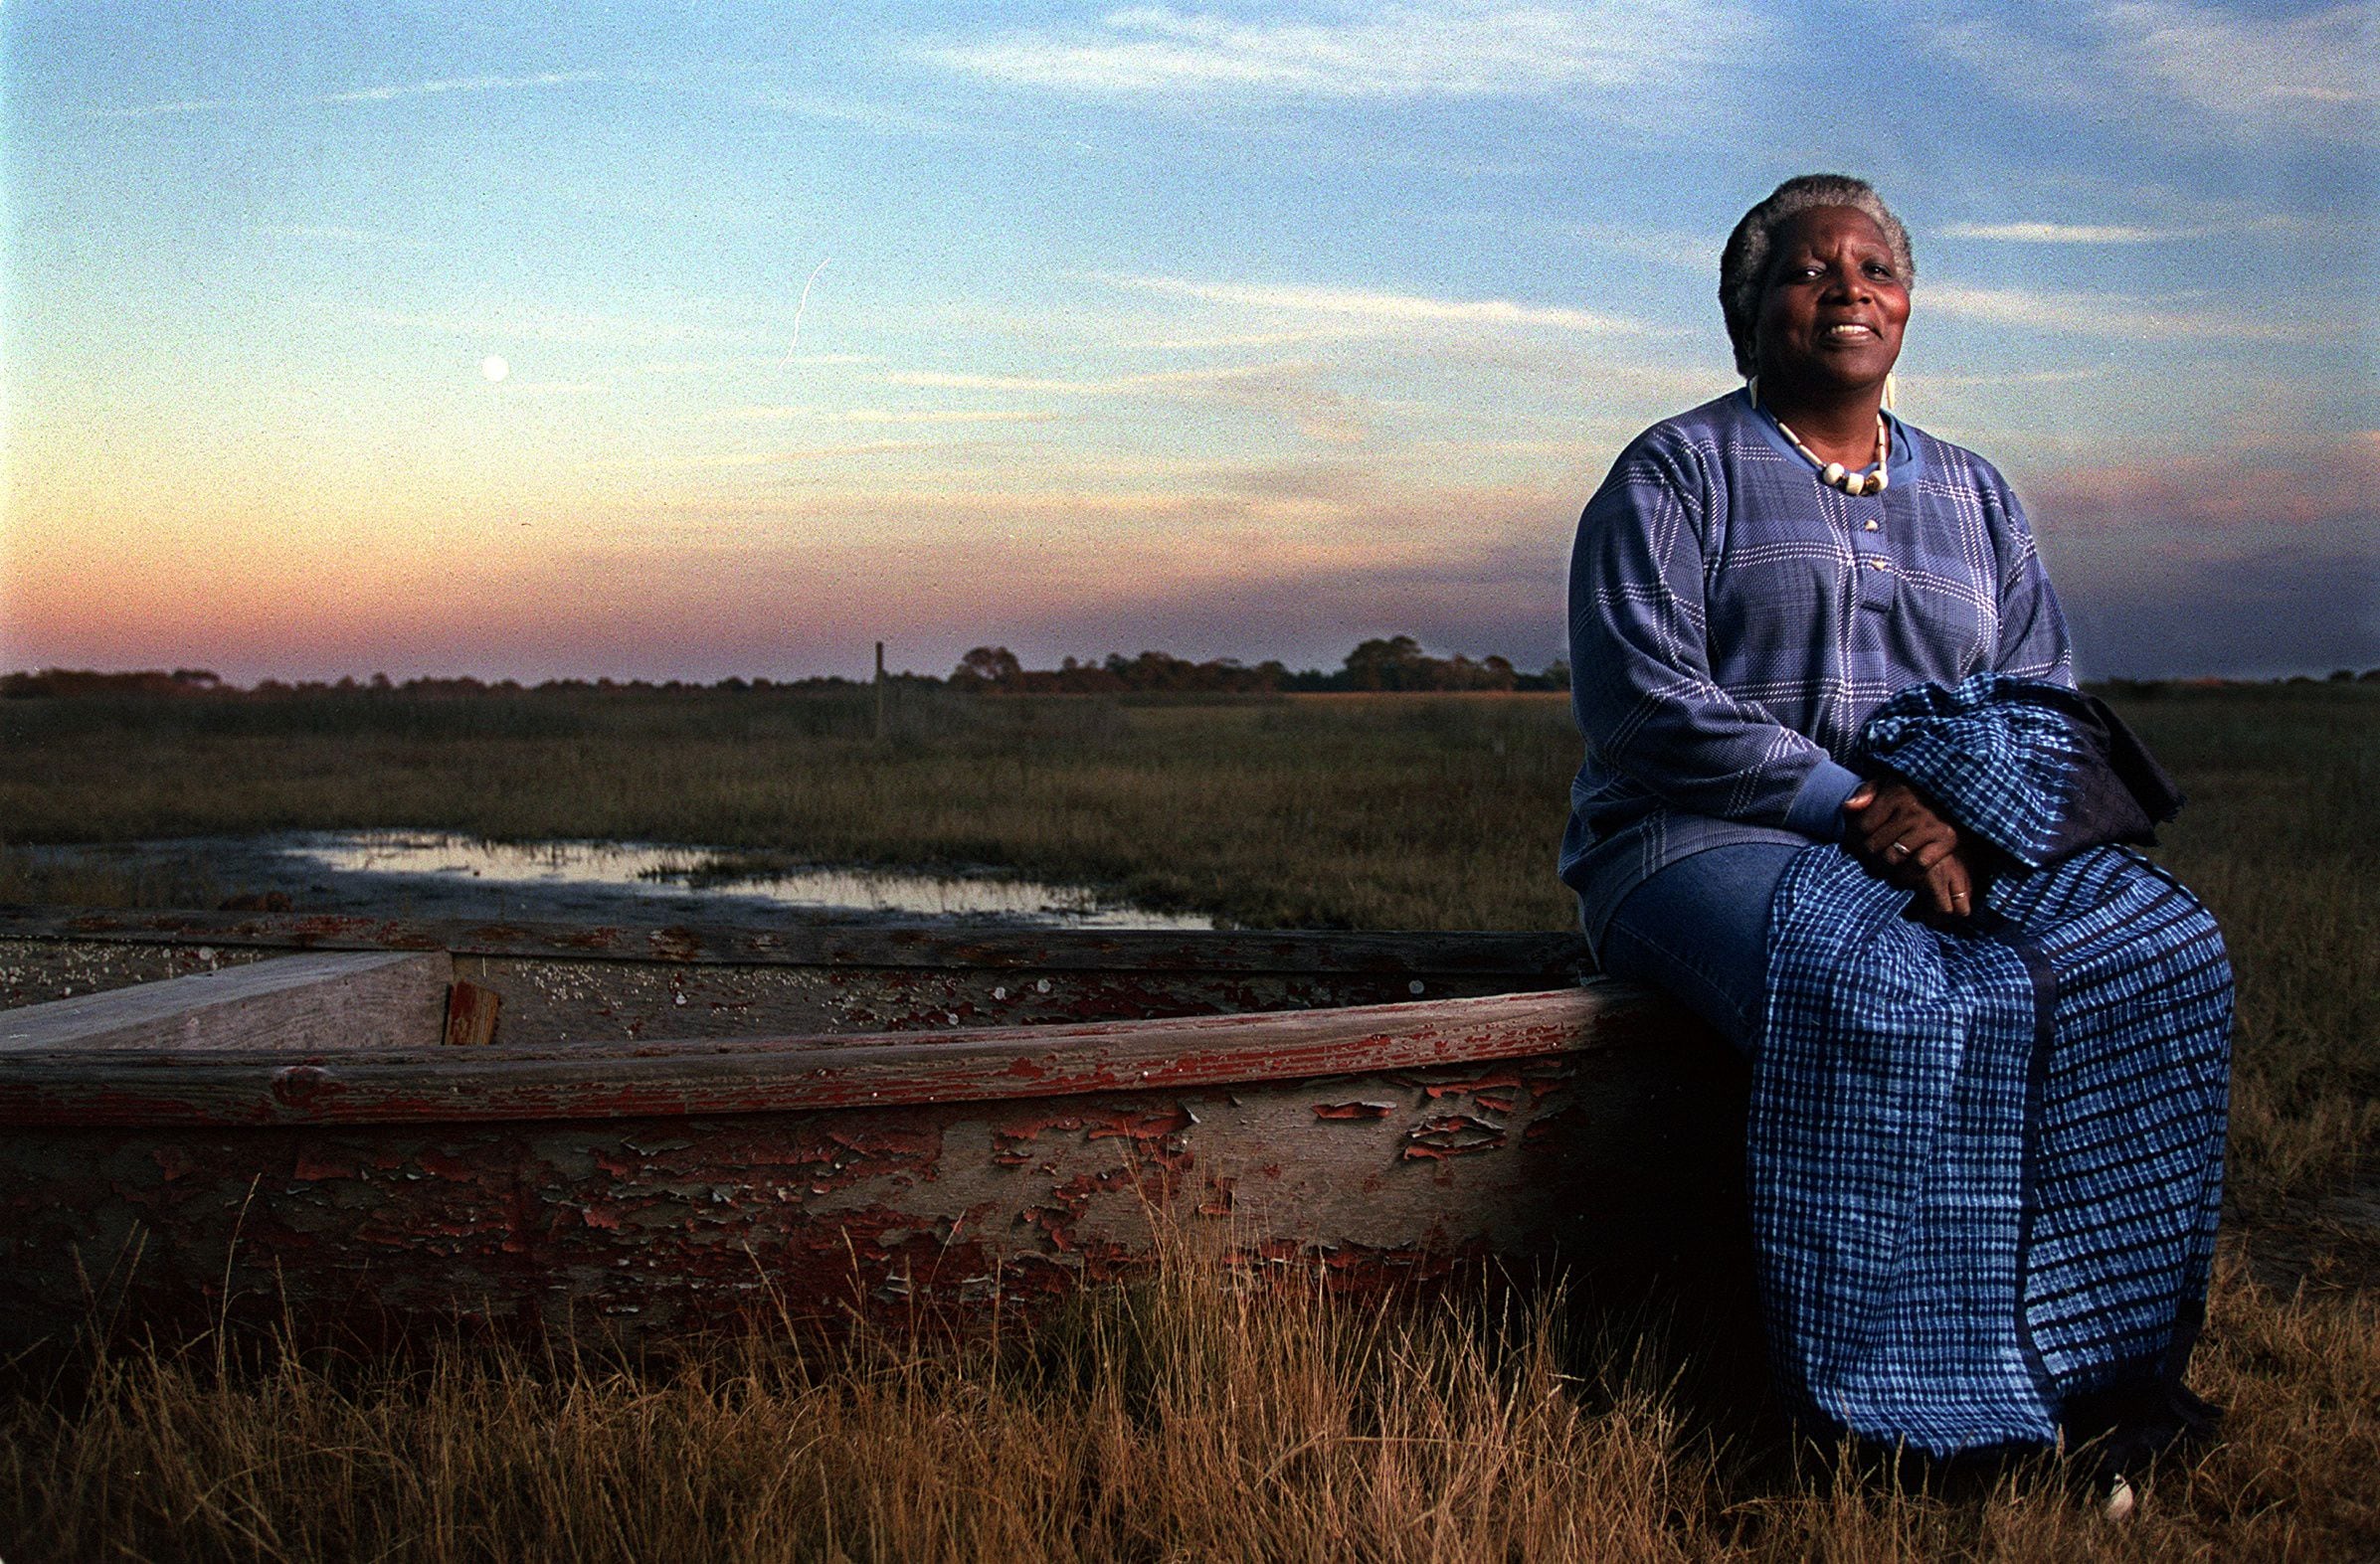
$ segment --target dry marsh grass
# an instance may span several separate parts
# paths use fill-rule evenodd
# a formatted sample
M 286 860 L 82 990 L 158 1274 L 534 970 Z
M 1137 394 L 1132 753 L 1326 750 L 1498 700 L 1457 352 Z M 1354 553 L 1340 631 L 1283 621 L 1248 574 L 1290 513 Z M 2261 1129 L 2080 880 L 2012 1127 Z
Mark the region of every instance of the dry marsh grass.
M 2195 1380 L 2234 1411 L 2219 1445 L 2160 1470 L 2132 1525 L 2100 1525 L 2043 1466 L 1916 1487 L 1785 1440 L 1739 1371 L 1741 1341 L 1708 1323 L 1645 1331 L 1548 1300 L 1383 1315 L 1309 1295 L 1232 1292 L 1191 1256 L 1137 1290 L 1099 1295 L 1035 1339 L 929 1352 L 878 1339 L 824 1354 L 754 1339 L 660 1367 L 443 1344 L 404 1361 L 104 1351 L 0 1374 L 0 1556 L 9 1560 L 1112 1559 L 2329 1560 L 2380 1557 L 2380 1315 L 2369 1242 L 2316 1232 L 2311 1284 L 2284 1293 L 2255 1281 L 2245 1256 L 2367 1169 L 2380 1130 L 2380 886 L 2360 845 L 2380 834 L 2380 690 L 2297 688 L 2176 692 L 2124 708 L 2193 796 L 2161 854 L 2222 916 L 2241 980 L 2231 1187 L 2237 1212 Z M 707 693 L 434 711 L 385 702 L 219 713 L 78 703 L 0 714 L 12 758 L 0 801 L 11 840 L 65 841 L 378 825 L 689 842 L 838 861 L 999 863 L 1271 926 L 1562 928 L 1571 920 L 1550 862 L 1574 742 L 1559 698 L 1435 696 L 1133 703 L 1078 699 L 913 703 L 879 746 L 860 712 Z M 40 871 L 0 849 L 0 898 L 159 904 L 210 891 L 200 865 L 137 883 L 72 867 Z
M 2380 1312 L 2369 1298 L 2281 1301 L 2227 1268 L 2198 1380 L 2234 1410 L 2222 1444 L 2159 1469 L 2129 1526 L 2100 1522 L 2047 1462 L 1923 1482 L 1741 1427 L 1732 1408 L 1703 1404 L 1664 1334 L 1582 1324 L 1556 1297 L 1383 1315 L 1309 1292 L 1232 1292 L 1203 1261 L 1178 1259 L 1143 1287 L 1087 1298 L 1067 1322 L 1028 1341 L 928 1351 L 880 1338 L 808 1354 L 751 1339 L 662 1368 L 443 1344 L 407 1361 L 101 1354 L 0 1412 L 0 1520 L 11 1560 L 735 1561 L 824 1560 L 2319 1560 L 2363 1557 L 2380 1545 Z

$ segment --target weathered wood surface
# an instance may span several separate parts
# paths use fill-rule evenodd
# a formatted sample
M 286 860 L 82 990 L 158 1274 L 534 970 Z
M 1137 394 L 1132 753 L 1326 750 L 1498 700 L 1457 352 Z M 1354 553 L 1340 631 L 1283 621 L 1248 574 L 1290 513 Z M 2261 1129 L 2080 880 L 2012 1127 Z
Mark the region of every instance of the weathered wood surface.
M 691 1332 L 791 1321 L 808 1329 L 865 1317 L 896 1326 L 1029 1315 L 1085 1283 L 1129 1277 L 1151 1265 L 1164 1225 L 1201 1230 L 1246 1264 L 1319 1273 L 1332 1288 L 1359 1295 L 1557 1257 L 1631 1271 L 1709 1231 L 1733 1155 L 1719 1058 L 1690 1038 L 1630 1036 L 1569 1052 L 1276 1079 L 958 1101 L 573 1119 L 305 1121 L 257 1128 L 12 1129 L 0 1137 L 0 1339 L 27 1339 L 98 1316 L 179 1334 L 226 1317 L 371 1335 L 430 1323 L 619 1335 L 658 1345 Z
M 548 1120 L 770 1112 L 1065 1097 L 1100 1091 L 1249 1084 L 1564 1054 L 1610 1046 L 1670 1017 L 1641 990 L 1603 982 L 1587 987 L 1373 1007 L 976 1030 L 915 1042 L 896 1034 L 824 1043 L 814 1038 L 701 1039 L 544 1048 L 348 1048 L 339 1037 L 319 1038 L 302 1063 L 283 1052 L 241 1048 L 137 1054 L 61 1049 L 14 1057 L 0 1074 L 0 1127 L 71 1125 L 107 1128 Z
M 1583 942 L 1576 934 L 1520 932 L 1146 931 L 917 925 L 789 925 L 775 931 L 723 926 L 598 926 L 381 919 L 335 914 L 89 910 L 0 905 L 0 940 L 165 942 L 181 946 L 446 950 L 458 955 L 569 956 L 639 961 L 813 965 L 1200 970 L 1395 971 L 1412 968 L 1511 975 L 1527 971 L 1578 975 L 1592 966 Z
M 357 1049 L 412 1048 L 440 1035 L 449 1001 L 453 961 L 444 952 L 356 952 L 302 954 L 0 1011 L 0 1056 L 95 1051 L 152 1052 L 237 1048 L 265 1054 L 319 1050 L 327 1037 Z
M 327 1036 L 303 1056 L 241 1048 L 155 1053 L 58 1049 L 0 1059 L 0 1342 L 57 1334 L 94 1316 L 177 1335 L 239 1317 L 368 1335 L 432 1322 L 620 1335 L 651 1343 L 757 1321 L 965 1321 L 1037 1308 L 1082 1283 L 1130 1275 L 1151 1263 L 1161 1225 L 1202 1227 L 1250 1266 L 1309 1269 L 1359 1294 L 1541 1258 L 1640 1257 L 1703 1231 L 1739 1152 L 1740 1069 L 1675 1009 L 1621 983 L 1546 987 L 1542 961 L 1566 959 L 1557 941 L 1470 942 L 1373 937 L 1350 953 L 1329 936 L 1249 937 L 1232 968 L 1213 935 L 1084 954 L 1038 932 L 988 970 L 923 965 L 921 951 L 954 962 L 972 941 L 907 946 L 902 966 L 872 929 L 856 947 L 817 942 L 821 964 L 723 959 L 715 945 L 659 961 L 552 956 L 460 958 L 620 1002 L 619 972 L 728 982 L 756 971 L 817 981 L 838 1019 L 892 1013 L 897 1024 L 856 1034 L 594 1041 L 515 1040 L 513 991 L 493 1047 L 357 1048 Z M 204 943 L 209 960 L 291 948 L 290 919 L 265 919 L 242 947 L 206 918 L 182 933 L 152 926 L 58 942 L 171 967 Z M 27 972 L 41 944 L 0 927 L 0 971 Z M 1168 999 L 1194 1013 L 1254 993 L 1273 1013 L 1157 1015 Z M 968 1025 L 909 1009 L 922 987 L 938 1004 L 964 992 Z M 1373 1008 L 1295 1008 L 1353 990 L 1406 1000 Z M 613 932 L 613 951 L 654 944 L 656 932 Z M 1438 983 L 1507 991 L 1438 1000 Z M 715 1019 L 667 1002 L 650 1019 Z M 1019 1028 L 983 1024 L 1007 1014 L 1051 1019 Z
M 499 1017 L 501 996 L 494 990 L 463 979 L 456 979 L 448 992 L 443 1041 L 448 1046 L 482 1046 L 493 1041 Z
M 303 949 L 404 949 L 452 951 L 458 976 L 503 995 L 501 1037 L 506 1044 L 796 1034 L 823 1036 L 1359 1005 L 1562 986 L 1593 969 L 1577 936 L 1529 934 L 1378 934 L 790 928 L 780 933 L 698 928 L 639 929 L 402 922 L 343 917 L 207 913 L 71 913 L 0 908 L 0 1005 L 29 1003 Z

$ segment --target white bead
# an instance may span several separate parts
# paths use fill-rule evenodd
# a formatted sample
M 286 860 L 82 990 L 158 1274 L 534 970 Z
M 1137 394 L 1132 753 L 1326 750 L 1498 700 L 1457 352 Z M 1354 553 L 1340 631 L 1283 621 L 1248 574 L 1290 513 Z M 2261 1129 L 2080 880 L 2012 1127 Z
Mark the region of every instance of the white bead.
M 1870 492 L 1881 494 L 1886 489 L 1888 482 L 1888 474 L 1881 468 L 1870 477 Z
M 1822 475 L 1823 481 L 1832 486 L 1845 487 L 1847 470 L 1840 462 L 1829 462 L 1823 470 Z

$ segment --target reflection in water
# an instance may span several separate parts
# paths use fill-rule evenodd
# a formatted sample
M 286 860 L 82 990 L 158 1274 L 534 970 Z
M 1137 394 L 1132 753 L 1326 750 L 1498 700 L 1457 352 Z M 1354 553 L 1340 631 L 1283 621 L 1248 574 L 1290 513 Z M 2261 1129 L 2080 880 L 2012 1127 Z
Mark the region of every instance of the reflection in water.
M 500 843 L 452 834 L 397 831 L 293 833 L 269 843 L 294 866 L 338 876 L 452 884 L 465 880 L 484 890 L 513 889 L 532 902 L 540 891 L 588 889 L 761 909 L 851 912 L 873 917 L 974 918 L 1091 928 L 1211 929 L 1210 917 L 1157 913 L 1104 899 L 1092 888 L 1002 877 L 808 865 L 739 867 L 736 858 L 700 848 L 595 841 Z

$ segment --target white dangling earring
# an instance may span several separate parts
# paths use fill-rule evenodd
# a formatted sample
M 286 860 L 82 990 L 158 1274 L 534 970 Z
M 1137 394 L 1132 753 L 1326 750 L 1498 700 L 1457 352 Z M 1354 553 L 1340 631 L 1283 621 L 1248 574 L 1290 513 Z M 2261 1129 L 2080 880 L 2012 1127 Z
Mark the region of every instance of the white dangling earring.
M 1884 384 L 1882 403 L 1883 409 L 1888 412 L 1895 412 L 1897 382 L 1894 374 L 1888 372 Z
M 1756 409 L 1758 405 L 1758 376 L 1754 374 L 1747 377 L 1746 384 L 1746 393 L 1750 406 Z

